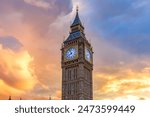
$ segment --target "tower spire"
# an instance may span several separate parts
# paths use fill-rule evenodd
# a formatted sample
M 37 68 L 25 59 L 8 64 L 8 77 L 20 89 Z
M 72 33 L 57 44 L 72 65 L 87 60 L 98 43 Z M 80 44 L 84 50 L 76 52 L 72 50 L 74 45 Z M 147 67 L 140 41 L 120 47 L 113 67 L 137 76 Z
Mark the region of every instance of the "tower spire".
M 85 38 L 84 29 L 84 28 L 79 17 L 79 12 L 78 14 L 79 8 L 80 7 L 76 6 L 76 13 L 75 18 L 73 22 L 70 27 L 70 29 L 71 29 L 69 33 L 70 33 L 69 37 L 64 41 L 64 43 L 70 40 L 73 40 L 78 38 L 76 37 L 81 37 Z
M 79 17 L 78 10 L 79 12 L 79 7 L 77 5 L 76 10 L 76 15 L 74 20 L 71 26 L 72 27 L 76 25 L 82 25 L 82 24 Z
M 80 11 L 79 10 L 78 4 L 76 7 L 76 12 Z

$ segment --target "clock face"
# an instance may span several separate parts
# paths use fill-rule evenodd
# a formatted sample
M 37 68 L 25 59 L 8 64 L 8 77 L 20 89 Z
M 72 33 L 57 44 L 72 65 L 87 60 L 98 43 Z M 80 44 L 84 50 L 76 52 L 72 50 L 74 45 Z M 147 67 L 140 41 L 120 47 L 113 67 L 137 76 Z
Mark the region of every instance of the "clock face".
M 85 52 L 85 57 L 87 61 L 91 62 L 91 54 L 90 49 L 89 51 L 86 47 Z
M 65 55 L 66 59 L 67 59 L 71 60 L 75 58 L 77 54 L 77 52 L 76 48 L 70 47 L 72 48 L 70 48 L 67 50 Z

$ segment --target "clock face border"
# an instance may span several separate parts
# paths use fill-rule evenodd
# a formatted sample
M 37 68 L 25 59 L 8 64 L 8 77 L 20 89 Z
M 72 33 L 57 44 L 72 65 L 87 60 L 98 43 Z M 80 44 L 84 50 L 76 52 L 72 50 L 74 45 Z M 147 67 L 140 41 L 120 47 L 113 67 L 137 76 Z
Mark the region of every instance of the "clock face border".
M 64 61 L 67 62 L 65 61 L 70 61 L 74 60 L 78 58 L 78 46 L 71 46 L 67 48 L 66 48 L 64 52 Z M 74 57 L 69 59 L 69 58 L 66 57 L 66 55 L 69 49 L 71 49 L 72 48 L 76 50 L 75 56 Z
M 85 56 L 85 60 L 91 63 L 92 63 L 92 51 L 87 47 L 85 47 Z M 87 58 L 87 54 L 86 52 L 90 52 L 88 54 L 90 54 L 90 58 Z M 89 59 L 89 60 L 88 61 L 88 59 Z

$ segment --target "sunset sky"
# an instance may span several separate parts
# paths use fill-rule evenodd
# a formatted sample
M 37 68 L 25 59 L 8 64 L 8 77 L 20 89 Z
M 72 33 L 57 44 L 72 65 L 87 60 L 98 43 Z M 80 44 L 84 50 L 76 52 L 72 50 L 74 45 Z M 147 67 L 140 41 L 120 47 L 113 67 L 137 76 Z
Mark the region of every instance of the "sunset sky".
M 7 99 L 11 95 L 13 100 L 22 97 L 22 99 L 48 99 L 49 95 L 53 99 L 61 99 L 61 52 L 60 50 L 62 42 L 67 38 L 70 30 L 70 25 L 73 21 L 76 13 L 76 6 L 79 5 L 79 15 L 82 22 L 84 24 L 86 36 L 93 46 L 94 56 L 93 86 L 94 94 L 94 99 L 150 99 L 150 0 L 0 0 L 0 89 L 0 99 Z

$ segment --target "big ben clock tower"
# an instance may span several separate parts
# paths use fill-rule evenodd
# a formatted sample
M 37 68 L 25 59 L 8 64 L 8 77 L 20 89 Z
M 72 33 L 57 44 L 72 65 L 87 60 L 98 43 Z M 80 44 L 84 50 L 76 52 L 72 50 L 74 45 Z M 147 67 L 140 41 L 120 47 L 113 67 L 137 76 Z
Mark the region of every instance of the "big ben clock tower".
M 62 55 L 61 59 L 62 75 L 62 99 L 65 100 L 92 100 L 93 98 L 93 83 L 92 79 L 93 61 L 93 52 L 91 44 L 88 41 L 85 36 L 84 29 L 84 28 L 80 20 L 78 13 L 78 7 L 77 9 L 75 19 L 70 27 L 71 31 L 68 37 L 63 43 L 63 45 L 61 49 Z

